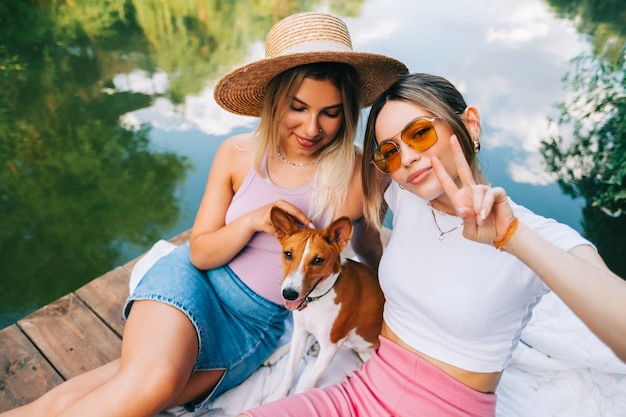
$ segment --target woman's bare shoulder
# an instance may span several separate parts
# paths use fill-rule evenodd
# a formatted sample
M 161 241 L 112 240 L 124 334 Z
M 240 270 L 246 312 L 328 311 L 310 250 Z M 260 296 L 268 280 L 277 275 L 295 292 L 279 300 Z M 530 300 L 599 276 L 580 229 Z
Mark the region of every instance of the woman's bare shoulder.
M 253 134 L 249 133 L 231 136 L 224 140 L 220 145 L 216 153 L 216 158 L 220 158 L 223 160 L 217 163 L 226 162 L 228 165 L 237 164 L 244 161 L 253 160 L 256 152 L 258 142 L 255 138 Z
M 249 151 L 255 153 L 258 141 L 254 133 L 243 133 L 228 137 L 221 143 L 219 148 L 225 151 L 230 152 L 239 151 L 244 153 Z
M 215 156 L 214 165 L 219 166 L 221 170 L 228 171 L 230 174 L 232 186 L 236 191 L 253 166 L 258 145 L 258 141 L 253 133 L 246 133 L 232 136 L 224 140 L 220 146 Z

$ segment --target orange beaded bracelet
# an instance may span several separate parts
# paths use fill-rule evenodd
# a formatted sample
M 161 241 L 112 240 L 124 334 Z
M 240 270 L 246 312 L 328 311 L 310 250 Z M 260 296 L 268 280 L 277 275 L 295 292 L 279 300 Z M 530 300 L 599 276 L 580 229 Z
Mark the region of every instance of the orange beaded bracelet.
M 519 224 L 519 220 L 516 216 L 508 227 L 503 237 L 499 240 L 494 242 L 494 247 L 499 250 L 502 251 L 502 247 L 511 239 L 517 228 Z

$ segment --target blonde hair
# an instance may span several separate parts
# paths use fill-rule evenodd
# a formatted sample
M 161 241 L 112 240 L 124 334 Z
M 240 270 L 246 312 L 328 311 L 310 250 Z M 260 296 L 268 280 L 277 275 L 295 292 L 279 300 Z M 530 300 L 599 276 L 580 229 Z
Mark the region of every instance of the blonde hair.
M 279 123 L 288 111 L 297 90 L 305 78 L 312 78 L 318 80 L 330 80 L 341 93 L 343 108 L 343 121 L 335 138 L 321 150 L 317 159 L 311 201 L 311 212 L 307 215 L 313 220 L 329 221 L 336 216 L 346 200 L 355 165 L 355 150 L 354 139 L 360 113 L 360 97 L 358 76 L 354 68 L 346 64 L 336 63 L 315 63 L 295 67 L 280 74 L 270 81 L 265 91 L 260 122 L 257 129 L 257 135 L 260 141 L 255 158 L 255 167 L 261 176 L 263 174 L 260 169 L 263 158 L 279 146 L 281 139 L 279 135 Z
M 408 102 L 419 106 L 439 117 L 448 125 L 457 137 L 476 183 L 488 184 L 478 164 L 474 142 L 463 121 L 462 117 L 467 105 L 461 93 L 445 78 L 429 74 L 419 73 L 404 75 L 377 98 L 373 104 L 368 118 L 363 147 L 362 178 L 364 197 L 364 212 L 367 222 L 371 225 L 380 229 L 386 209 L 383 197 L 383 190 L 389 182 L 389 178 L 376 169 L 370 162 L 374 154 L 376 141 L 375 130 L 376 121 L 381 110 L 387 102 L 395 100 Z

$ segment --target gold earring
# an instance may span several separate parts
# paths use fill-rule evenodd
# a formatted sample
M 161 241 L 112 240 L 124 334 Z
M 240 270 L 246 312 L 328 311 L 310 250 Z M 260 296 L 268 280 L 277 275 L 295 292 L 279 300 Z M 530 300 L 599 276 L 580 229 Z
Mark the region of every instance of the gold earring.
M 474 142 L 473 140 L 474 152 L 475 154 L 479 152 L 481 148 L 480 142 L 479 140 L 475 140 Z

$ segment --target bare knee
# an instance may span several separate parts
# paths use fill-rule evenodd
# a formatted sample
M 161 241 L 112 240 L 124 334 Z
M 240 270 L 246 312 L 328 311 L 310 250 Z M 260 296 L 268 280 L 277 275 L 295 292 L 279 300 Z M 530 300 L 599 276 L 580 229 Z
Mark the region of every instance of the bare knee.
M 187 384 L 189 379 L 189 375 L 183 373 L 179 370 L 166 363 L 159 363 L 147 369 L 143 369 L 125 370 L 120 373 L 120 379 L 123 379 L 122 385 L 134 391 L 137 400 L 144 399 L 147 401 L 161 404 L 163 408 L 169 405 L 183 390 Z
M 72 406 L 75 402 L 79 400 L 72 392 L 64 387 L 59 386 L 60 389 L 55 391 L 54 389 L 48 392 L 34 402 L 30 404 L 32 415 L 47 416 L 55 416 L 59 414 L 63 411 Z M 63 383 L 68 385 L 68 382 Z
M 167 407 L 183 404 L 200 399 L 204 398 L 213 392 L 225 374 L 226 370 L 222 369 L 214 369 L 216 370 L 200 371 L 193 374 L 189 379 L 184 389 Z

